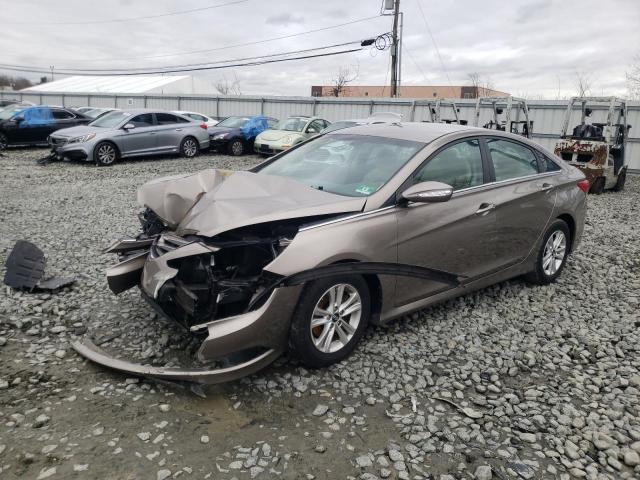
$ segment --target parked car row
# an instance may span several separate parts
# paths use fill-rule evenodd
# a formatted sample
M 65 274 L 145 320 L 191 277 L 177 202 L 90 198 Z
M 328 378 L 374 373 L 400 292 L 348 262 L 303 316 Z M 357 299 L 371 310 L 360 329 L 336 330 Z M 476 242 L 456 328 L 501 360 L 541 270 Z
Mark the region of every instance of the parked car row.
M 219 121 L 200 113 L 188 111 L 168 111 L 146 109 L 130 110 L 120 110 L 115 108 L 38 106 L 16 103 L 0 108 L 0 147 L 28 145 L 50 145 L 52 149 L 51 159 L 64 159 L 92 161 L 101 166 L 111 165 L 121 158 L 159 154 L 179 153 L 187 157 L 195 156 L 201 150 L 210 148 L 218 152 L 237 156 L 250 152 L 268 156 L 282 152 L 318 134 L 358 125 L 398 122 L 402 116 L 395 114 L 376 114 L 366 119 L 348 120 L 332 124 L 328 120 L 313 116 L 291 116 L 281 120 L 261 115 L 255 116 L 231 116 Z

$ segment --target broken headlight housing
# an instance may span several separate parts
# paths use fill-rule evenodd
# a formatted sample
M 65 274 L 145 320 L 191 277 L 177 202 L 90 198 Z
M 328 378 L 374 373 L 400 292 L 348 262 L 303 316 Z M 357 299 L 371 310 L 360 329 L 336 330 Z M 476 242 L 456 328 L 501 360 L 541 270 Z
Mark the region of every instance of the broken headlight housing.
M 92 139 L 97 135 L 94 133 L 90 133 L 85 135 L 72 138 L 67 142 L 70 143 L 83 143 Z

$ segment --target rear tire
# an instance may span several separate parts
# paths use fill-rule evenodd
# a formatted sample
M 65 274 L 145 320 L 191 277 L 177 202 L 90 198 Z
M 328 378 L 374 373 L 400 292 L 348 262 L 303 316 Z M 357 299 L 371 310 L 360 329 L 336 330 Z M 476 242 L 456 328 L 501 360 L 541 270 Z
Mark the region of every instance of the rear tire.
M 119 154 L 118 150 L 113 143 L 106 141 L 97 144 L 94 149 L 94 154 L 93 154 L 95 163 L 99 166 L 111 166 L 119 160 Z
M 593 194 L 599 195 L 603 193 L 605 188 L 605 178 L 603 177 L 598 177 L 593 183 L 590 188 L 589 192 Z
M 183 157 L 188 158 L 192 158 L 196 156 L 199 152 L 199 145 L 197 140 L 193 137 L 189 136 L 190 137 L 185 137 L 182 141 L 180 145 L 180 153 Z
M 289 339 L 290 351 L 308 367 L 324 367 L 346 358 L 353 350 L 364 334 L 369 321 L 371 310 L 370 293 L 366 282 L 360 275 L 341 275 L 317 280 L 307 283 L 303 291 L 293 316 Z
M 571 234 L 567 223 L 557 218 L 548 228 L 544 235 L 538 255 L 536 259 L 535 269 L 525 277 L 527 280 L 538 285 L 545 285 L 554 282 L 559 276 L 565 266 L 571 243 Z
M 229 143 L 228 148 L 228 153 L 233 156 L 239 156 L 243 154 L 245 149 L 243 141 L 239 139 L 234 139 Z
M 8 141 L 6 135 L 2 133 L 0 133 L 0 151 L 2 151 L 6 149 L 8 145 Z
M 625 182 L 626 184 L 626 168 L 621 172 L 619 173 L 616 184 L 613 189 L 616 192 L 620 192 L 624 190 Z

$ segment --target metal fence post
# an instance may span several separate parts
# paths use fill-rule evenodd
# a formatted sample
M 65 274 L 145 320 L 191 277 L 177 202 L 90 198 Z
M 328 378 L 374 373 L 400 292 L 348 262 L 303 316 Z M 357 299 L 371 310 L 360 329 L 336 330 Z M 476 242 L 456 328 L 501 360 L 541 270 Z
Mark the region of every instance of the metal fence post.
M 374 106 L 375 103 L 374 100 L 372 100 L 370 101 L 369 116 L 371 116 L 373 114 Z
M 117 102 L 118 96 L 116 95 L 114 95 L 114 108 L 117 108 L 118 104 L 117 106 Z
M 414 100 L 413 100 L 411 105 L 410 116 L 410 121 L 412 122 L 414 121 L 416 105 L 416 101 Z
M 264 97 L 261 97 L 260 114 L 260 115 L 264 115 L 264 105 L 265 101 Z
M 220 117 L 219 112 L 219 96 L 216 96 L 215 99 L 216 100 L 215 105 L 215 114 L 216 118 L 218 118 Z
M 177 109 L 180 110 L 181 110 L 181 101 L 182 99 L 179 95 L 177 98 L 178 104 Z
M 143 102 L 144 108 L 147 108 L 147 97 L 145 94 L 143 97 Z

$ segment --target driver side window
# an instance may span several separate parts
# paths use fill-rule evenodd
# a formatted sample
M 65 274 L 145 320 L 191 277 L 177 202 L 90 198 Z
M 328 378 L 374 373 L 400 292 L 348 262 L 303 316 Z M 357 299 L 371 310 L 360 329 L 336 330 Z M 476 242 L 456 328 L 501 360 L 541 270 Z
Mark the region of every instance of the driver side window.
M 151 113 L 144 113 L 146 114 L 141 114 L 134 117 L 127 123 L 133 123 L 137 128 L 144 127 L 148 127 L 153 126 L 153 117 Z
M 413 175 L 413 184 L 428 181 L 438 181 L 452 186 L 455 191 L 483 184 L 483 170 L 480 146 L 477 139 L 458 142 L 442 150 L 430 159 Z

